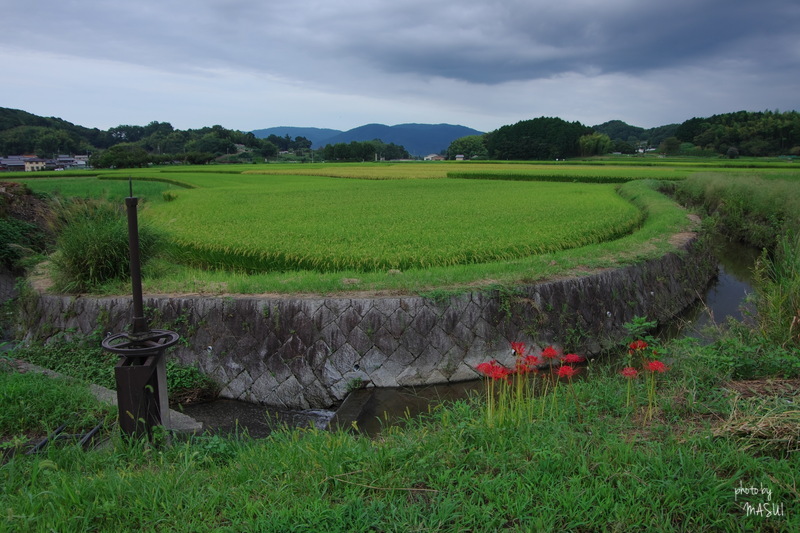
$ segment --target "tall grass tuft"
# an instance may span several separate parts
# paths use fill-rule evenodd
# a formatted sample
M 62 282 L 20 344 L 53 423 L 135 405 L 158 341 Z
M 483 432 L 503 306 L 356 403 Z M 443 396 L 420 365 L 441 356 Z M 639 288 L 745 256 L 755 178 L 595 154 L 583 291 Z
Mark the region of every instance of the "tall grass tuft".
M 105 201 L 97 200 L 74 201 L 69 207 L 64 207 L 61 216 L 63 223 L 57 240 L 56 251 L 52 258 L 53 280 L 56 290 L 71 293 L 90 292 L 110 281 L 124 279 L 129 273 L 129 254 L 127 222 L 122 209 Z M 157 233 L 145 225 L 140 225 L 139 230 L 140 252 L 143 263 L 154 254 L 160 239 Z
M 757 247 L 772 248 L 776 245 L 779 236 L 790 231 L 797 231 L 800 227 L 800 191 L 795 180 L 767 179 L 750 175 L 742 175 L 703 173 L 691 176 L 677 185 L 676 196 L 681 203 L 699 207 L 707 214 L 714 217 L 720 224 L 720 229 L 732 239 L 749 243 Z
M 784 235 L 779 240 L 772 255 L 764 253 L 758 262 L 755 271 L 758 295 L 757 308 L 760 328 L 764 336 L 781 346 L 800 346 L 800 232 L 796 235 Z

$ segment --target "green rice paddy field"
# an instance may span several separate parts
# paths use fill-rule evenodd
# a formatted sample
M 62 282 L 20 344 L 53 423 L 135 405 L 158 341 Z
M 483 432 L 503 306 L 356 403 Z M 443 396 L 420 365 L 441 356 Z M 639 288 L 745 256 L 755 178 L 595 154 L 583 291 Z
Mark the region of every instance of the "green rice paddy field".
M 333 292 L 343 290 L 420 290 L 478 284 L 529 281 L 636 261 L 671 249 L 670 236 L 691 226 L 685 212 L 657 190 L 657 180 L 676 180 L 712 168 L 669 162 L 657 165 L 605 164 L 418 163 L 307 164 L 177 167 L 108 171 L 73 177 L 65 172 L 24 180 L 33 190 L 71 197 L 102 196 L 121 203 L 132 183 L 134 195 L 142 199 L 140 220 L 163 231 L 170 244 L 170 261 L 157 261 L 145 271 L 150 290 L 240 292 Z M 719 168 L 721 172 L 793 179 L 798 175 L 791 165 L 776 164 L 767 168 Z

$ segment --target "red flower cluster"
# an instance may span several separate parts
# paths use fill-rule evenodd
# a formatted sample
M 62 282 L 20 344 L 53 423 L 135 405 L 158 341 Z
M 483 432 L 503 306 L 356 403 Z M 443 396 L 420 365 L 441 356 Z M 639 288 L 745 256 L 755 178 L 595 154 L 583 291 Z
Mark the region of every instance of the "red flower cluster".
M 647 363 L 647 369 L 651 372 L 655 372 L 662 373 L 666 372 L 668 369 L 666 365 L 662 361 L 654 360 Z
M 558 377 L 564 377 L 571 378 L 576 375 L 578 371 L 574 368 L 570 366 L 560 366 L 557 373 Z
M 567 354 L 561 359 L 564 363 L 571 364 L 580 363 L 586 360 L 585 359 L 585 358 L 573 353 L 569 353 L 571 354 Z
M 507 379 L 513 372 L 507 368 L 493 360 L 492 361 L 479 364 L 476 368 L 477 371 L 493 379 L 499 380 L 500 379 Z
M 516 361 L 515 367 L 515 371 L 520 374 L 525 374 L 538 371 L 538 367 L 541 363 L 540 359 L 536 356 L 532 355 L 528 355 L 523 357 L 519 356 Z
M 541 356 L 547 359 L 554 359 L 558 357 L 558 351 L 551 346 L 548 346 L 542 350 Z
M 620 372 L 622 376 L 623 376 L 630 379 L 636 378 L 638 376 L 638 372 L 635 368 L 631 367 L 626 367 Z
M 629 353 L 633 354 L 633 353 L 637 351 L 641 351 L 647 348 L 649 346 L 648 345 L 645 341 L 641 340 L 637 340 L 632 342 L 629 344 Z
M 511 346 L 512 350 L 516 356 L 521 357 L 523 356 L 526 348 L 524 343 L 520 342 L 511 342 Z

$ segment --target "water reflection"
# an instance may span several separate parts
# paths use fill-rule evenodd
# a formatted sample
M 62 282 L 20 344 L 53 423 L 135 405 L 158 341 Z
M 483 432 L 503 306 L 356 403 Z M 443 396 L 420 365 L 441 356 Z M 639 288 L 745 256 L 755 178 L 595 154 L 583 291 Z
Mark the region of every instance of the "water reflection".
M 728 321 L 729 317 L 738 321 L 751 321 L 756 313 L 755 306 L 748 298 L 754 291 L 753 268 L 760 253 L 757 249 L 735 242 L 715 243 L 713 249 L 719 265 L 719 272 L 716 280 L 711 283 L 705 295 L 695 304 L 678 316 L 659 331 L 659 337 L 666 339 L 688 336 L 698 338 L 705 344 L 713 341 L 717 329 Z

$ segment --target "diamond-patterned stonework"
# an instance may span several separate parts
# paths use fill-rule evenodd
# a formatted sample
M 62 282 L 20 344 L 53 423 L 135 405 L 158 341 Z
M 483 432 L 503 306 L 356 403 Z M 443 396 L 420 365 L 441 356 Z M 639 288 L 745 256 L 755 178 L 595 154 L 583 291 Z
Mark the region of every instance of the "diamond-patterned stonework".
M 571 279 L 541 283 L 502 291 L 493 290 L 468 292 L 443 300 L 409 296 L 398 298 L 357 298 L 153 297 L 144 299 L 152 329 L 173 329 L 184 338 L 168 355 L 185 364 L 194 365 L 222 384 L 221 396 L 295 409 L 328 407 L 343 399 L 350 387 L 357 383 L 378 386 L 421 385 L 477 378 L 474 366 L 487 359 L 508 359 L 512 340 L 545 346 L 578 332 L 585 338 L 584 354 L 596 353 L 625 335 L 622 325 L 638 315 L 665 321 L 689 306 L 715 273 L 715 267 L 706 252 L 690 243 L 680 252 L 632 266 Z M 44 341 L 56 334 L 124 331 L 130 324 L 131 298 L 75 298 L 41 293 L 22 302 L 19 328 L 23 339 Z

